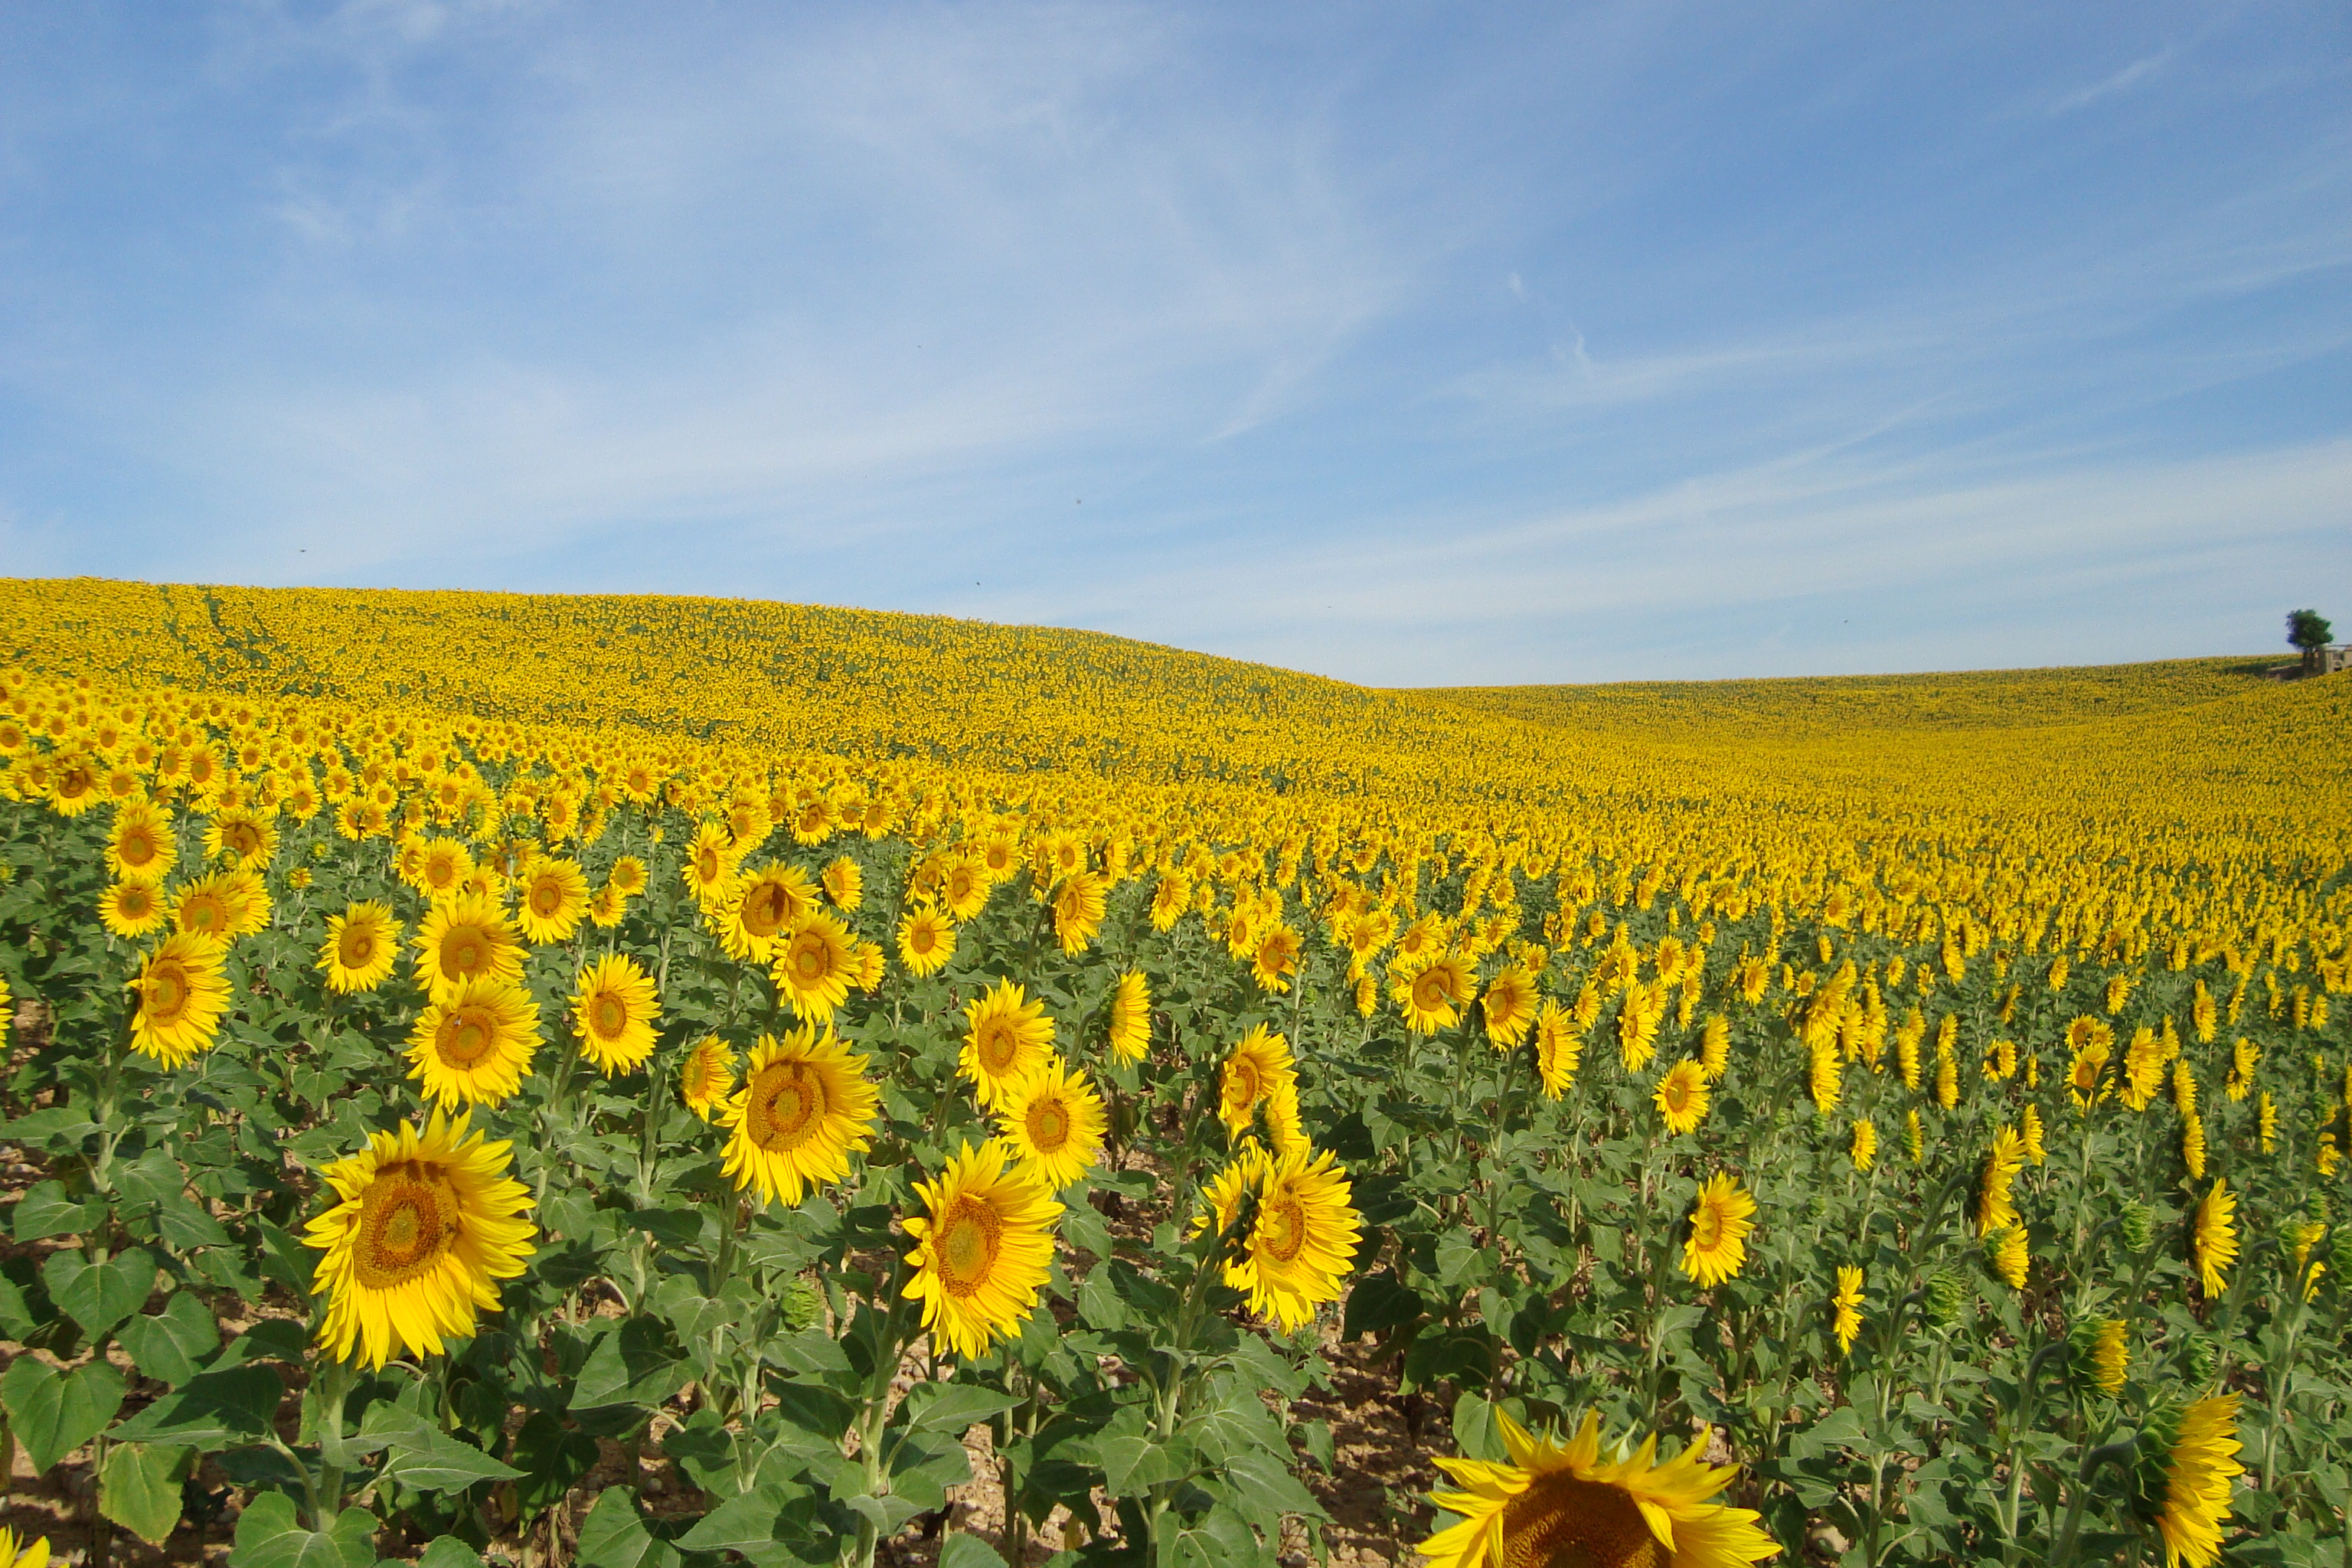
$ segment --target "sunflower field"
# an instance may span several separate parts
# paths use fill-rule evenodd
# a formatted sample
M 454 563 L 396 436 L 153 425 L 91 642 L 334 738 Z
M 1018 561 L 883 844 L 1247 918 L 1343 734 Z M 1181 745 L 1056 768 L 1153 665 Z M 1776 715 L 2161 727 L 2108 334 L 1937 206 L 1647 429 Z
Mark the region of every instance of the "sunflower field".
M 2081 671 L 1672 687 L 1383 692 L 1081 634 L 721 601 L 185 588 L 84 581 L 0 583 L 0 1143 L 9 1153 L 0 1294 L 7 1517 L 0 1563 L 225 1561 L 233 1568 L 1093 1564 L 1428 1563 L 1445 1568 L 1734 1568 L 1748 1563 L 2352 1563 L 2351 826 L 2352 682 L 2257 683 L 2227 659 Z

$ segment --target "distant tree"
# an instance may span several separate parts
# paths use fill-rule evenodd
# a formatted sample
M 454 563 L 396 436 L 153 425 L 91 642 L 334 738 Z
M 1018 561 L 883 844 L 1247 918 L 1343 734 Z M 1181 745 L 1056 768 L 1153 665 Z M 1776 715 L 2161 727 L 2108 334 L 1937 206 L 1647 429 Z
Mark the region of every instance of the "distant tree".
M 2329 644 L 2332 635 L 2332 624 L 2311 608 L 2292 610 L 2286 616 L 2286 640 L 2300 652 L 2305 671 L 2309 673 L 2317 668 L 2320 650 Z

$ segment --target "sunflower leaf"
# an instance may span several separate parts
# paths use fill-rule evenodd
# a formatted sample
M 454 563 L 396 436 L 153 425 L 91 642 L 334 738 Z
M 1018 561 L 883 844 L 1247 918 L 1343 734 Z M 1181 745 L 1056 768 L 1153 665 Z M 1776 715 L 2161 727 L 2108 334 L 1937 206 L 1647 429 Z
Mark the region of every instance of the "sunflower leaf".
M 0 1401 L 7 1410 L 10 1429 L 37 1472 L 47 1472 L 60 1459 L 102 1431 L 121 1405 L 126 1386 L 121 1375 L 103 1361 L 96 1361 L 69 1373 L 60 1373 L 28 1354 L 15 1361 L 0 1379 Z
M 274 1432 L 275 1415 L 286 1388 L 278 1374 L 264 1365 L 242 1365 L 201 1373 L 123 1424 L 114 1434 L 118 1441 L 166 1441 L 209 1450 L 263 1438 Z
M 175 1387 L 195 1376 L 199 1363 L 220 1346 L 219 1330 L 211 1313 L 193 1293 L 180 1289 L 169 1298 L 162 1313 L 132 1316 L 118 1327 L 117 1337 L 144 1374 Z
M 281 1492 L 265 1492 L 256 1497 L 239 1517 L 229 1561 L 232 1568 L 371 1568 L 376 1560 L 373 1542 L 377 1521 L 366 1509 L 353 1508 L 334 1515 L 327 1531 L 312 1531 L 300 1526 L 293 1500 Z
M 153 1255 L 140 1248 L 131 1248 L 94 1263 L 77 1251 L 54 1253 L 43 1266 L 43 1276 L 52 1300 L 77 1322 L 93 1342 L 102 1337 L 142 1305 L 153 1288 L 159 1268 Z
M 185 1447 L 124 1443 L 109 1447 L 100 1479 L 100 1511 L 152 1545 L 162 1546 L 180 1522 L 182 1509 L 182 1479 L 194 1452 Z
M 40 1182 L 28 1189 L 12 1212 L 12 1233 L 18 1242 L 31 1242 L 64 1235 L 79 1235 L 92 1228 L 104 1213 L 104 1204 L 91 1197 L 69 1198 L 62 1184 L 54 1180 Z

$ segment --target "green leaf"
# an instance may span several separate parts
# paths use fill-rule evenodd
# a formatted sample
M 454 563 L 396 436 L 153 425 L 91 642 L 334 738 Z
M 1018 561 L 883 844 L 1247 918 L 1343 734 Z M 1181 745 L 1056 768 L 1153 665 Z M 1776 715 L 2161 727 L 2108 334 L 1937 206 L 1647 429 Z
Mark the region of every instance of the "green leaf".
M 142 1248 L 131 1248 L 95 1263 L 76 1250 L 54 1253 L 43 1266 L 43 1277 L 52 1300 L 81 1327 L 89 1339 L 98 1341 L 142 1305 L 152 1291 L 159 1268 L 154 1257 Z
M 399 1436 L 391 1444 L 378 1473 L 380 1479 L 394 1480 L 415 1490 L 429 1492 L 461 1489 L 479 1480 L 520 1478 L 525 1472 L 496 1460 L 485 1452 L 422 1422 L 416 1427 Z
M 927 1383 L 916 1384 L 907 1394 L 900 1412 L 908 1428 L 961 1434 L 974 1424 L 988 1419 L 1016 1405 L 1020 1400 L 1003 1393 L 970 1384 Z
M 417 1560 L 416 1568 L 482 1568 L 483 1558 L 473 1549 L 458 1537 L 445 1535 L 436 1538 L 426 1545 Z
M 142 1374 L 176 1387 L 194 1376 L 200 1363 L 219 1347 L 219 1330 L 211 1313 L 192 1292 L 183 1290 L 173 1293 L 161 1314 L 132 1316 L 117 1328 L 117 1336 Z
M 1482 1394 L 1466 1391 L 1458 1397 L 1453 1415 L 1453 1431 L 1462 1457 L 1478 1461 L 1497 1462 L 1507 1458 L 1499 1426 L 1494 1419 L 1493 1406 Z
M 768 1492 L 756 1491 L 736 1495 L 721 1502 L 677 1541 L 679 1548 L 688 1551 L 749 1551 L 767 1544 L 774 1539 L 776 1521 L 783 1507 L 781 1500 Z
M 63 1235 L 80 1235 L 93 1228 L 105 1213 L 103 1203 L 89 1197 L 69 1197 L 61 1183 L 53 1180 L 38 1183 L 26 1191 L 12 1214 L 12 1232 L 18 1242 L 31 1242 Z
M 60 1373 L 30 1355 L 20 1355 L 0 1378 L 0 1402 L 8 1413 L 10 1428 L 37 1472 L 45 1473 L 63 1458 L 103 1431 L 119 1408 L 127 1387 L 121 1375 L 103 1361 L 95 1361 L 69 1373 Z
M 309 1352 L 310 1341 L 301 1325 L 285 1319 L 264 1319 L 230 1341 L 211 1370 L 218 1371 L 260 1360 L 275 1360 L 293 1365 L 302 1364 Z
M 601 1452 L 594 1438 L 565 1428 L 560 1417 L 542 1410 L 532 1415 L 518 1430 L 509 1449 L 509 1461 L 520 1468 L 524 1477 L 516 1489 L 517 1502 L 528 1518 L 562 1500 L 574 1484 L 593 1468 Z
M 174 1194 L 156 1205 L 153 1216 L 158 1232 L 165 1242 L 182 1253 L 198 1248 L 230 1245 L 232 1238 L 222 1224 L 202 1206 L 184 1194 Z
M 960 1532 L 948 1538 L 940 1554 L 939 1568 L 1005 1568 L 1005 1560 L 998 1552 L 978 1537 L 969 1533 Z
M 572 1409 L 583 1410 L 616 1405 L 657 1406 L 684 1384 L 691 1372 L 664 1321 L 649 1314 L 639 1314 L 602 1333 L 593 1344 L 579 1373 L 569 1403 Z
M 1385 1270 L 1358 1279 L 1349 1291 L 1343 1325 L 1343 1339 L 1351 1341 L 1360 1335 L 1411 1325 L 1423 1320 L 1426 1307 L 1421 1296 Z
M 264 1366 L 243 1365 L 204 1373 L 126 1422 L 115 1436 L 125 1441 L 165 1440 L 209 1450 L 262 1439 L 274 1433 L 274 1418 L 286 1387 L 278 1373 Z
M 183 1477 L 194 1457 L 192 1450 L 177 1447 L 121 1443 L 109 1447 L 100 1481 L 100 1508 L 106 1517 L 127 1528 L 152 1545 L 162 1546 L 181 1521 Z
M 1135 1497 L 1151 1486 L 1174 1478 L 1178 1474 L 1170 1448 L 1190 1445 L 1166 1445 L 1140 1436 L 1097 1436 L 1089 1446 L 1105 1474 L 1105 1489 L 1115 1497 Z
M 604 1488 L 580 1528 L 577 1545 L 579 1568 L 677 1568 L 681 1559 L 677 1548 L 651 1537 L 626 1487 Z
M 335 1515 L 326 1531 L 312 1531 L 300 1527 L 293 1500 L 275 1491 L 259 1493 L 240 1514 L 229 1559 L 230 1568 L 372 1568 L 376 1560 L 373 1541 L 377 1522 L 368 1510 L 353 1508 Z

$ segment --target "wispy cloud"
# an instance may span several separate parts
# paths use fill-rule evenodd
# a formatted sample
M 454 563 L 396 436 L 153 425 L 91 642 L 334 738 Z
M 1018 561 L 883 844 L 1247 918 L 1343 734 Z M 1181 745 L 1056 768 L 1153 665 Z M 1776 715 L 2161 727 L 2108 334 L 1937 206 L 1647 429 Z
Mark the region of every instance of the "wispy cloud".
M 2145 82 L 2168 67 L 2176 56 L 2178 50 L 2168 46 L 2133 61 L 2104 79 L 2080 89 L 2064 95 L 2050 105 L 2047 112 L 2053 117 L 2076 111 L 2100 100 L 2128 90 Z

